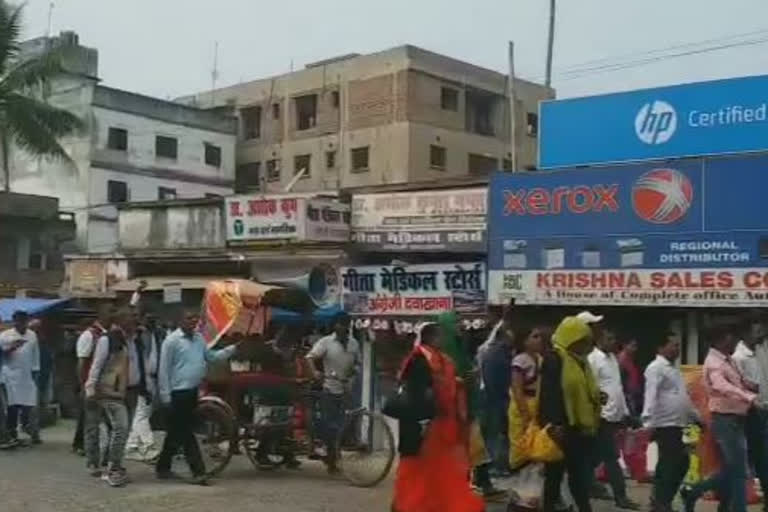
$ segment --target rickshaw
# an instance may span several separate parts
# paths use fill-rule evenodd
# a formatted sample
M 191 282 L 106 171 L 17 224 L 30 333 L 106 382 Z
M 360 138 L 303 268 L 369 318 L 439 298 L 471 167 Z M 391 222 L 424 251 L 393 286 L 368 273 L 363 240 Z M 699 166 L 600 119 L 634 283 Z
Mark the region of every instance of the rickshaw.
M 233 455 L 244 453 L 257 469 L 264 470 L 265 454 L 273 469 L 288 466 L 298 457 L 314 459 L 321 444 L 317 430 L 317 408 L 313 406 L 320 393 L 302 371 L 289 376 L 271 373 L 258 367 L 245 367 L 232 363 L 228 371 L 210 370 L 197 409 L 198 422 L 195 430 L 210 476 L 218 475 L 226 468 Z M 274 308 L 296 312 L 310 318 L 315 305 L 303 290 L 262 284 L 244 280 L 212 281 L 206 288 L 201 319 L 201 330 L 210 347 L 220 348 L 234 341 L 245 339 L 244 345 L 247 352 L 250 339 L 262 344 Z M 350 484 L 361 487 L 373 487 L 386 478 L 392 467 L 395 455 L 395 440 L 391 429 L 383 416 L 362 406 L 354 406 L 346 410 L 344 425 L 339 435 L 337 460 L 342 474 Z M 276 394 L 282 394 L 283 400 L 273 400 Z M 303 360 L 300 350 L 294 360 Z

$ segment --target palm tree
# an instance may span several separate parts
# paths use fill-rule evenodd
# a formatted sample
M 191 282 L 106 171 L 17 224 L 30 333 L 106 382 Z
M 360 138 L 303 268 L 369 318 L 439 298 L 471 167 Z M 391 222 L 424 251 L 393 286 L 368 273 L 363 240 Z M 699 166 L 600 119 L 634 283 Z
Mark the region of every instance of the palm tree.
M 82 121 L 72 113 L 52 106 L 45 101 L 46 86 L 52 78 L 63 71 L 62 58 L 65 48 L 52 48 L 40 55 L 27 59 L 19 58 L 19 42 L 23 6 L 11 6 L 4 0 L 0 0 L 0 146 L 5 192 L 10 191 L 10 172 L 9 161 L 11 148 L 18 148 L 33 156 L 60 159 L 71 164 L 71 159 L 59 142 L 60 138 L 74 133 L 83 127 Z

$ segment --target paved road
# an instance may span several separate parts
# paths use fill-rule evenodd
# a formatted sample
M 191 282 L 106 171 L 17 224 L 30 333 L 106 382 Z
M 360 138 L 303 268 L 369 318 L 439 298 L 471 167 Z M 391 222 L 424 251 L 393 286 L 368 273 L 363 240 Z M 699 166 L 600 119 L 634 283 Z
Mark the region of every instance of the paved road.
M 4 512 L 76 512 L 87 511 L 134 512 L 207 512 L 216 511 L 287 512 L 388 512 L 391 493 L 391 482 L 387 482 L 374 489 L 357 489 L 340 480 L 329 479 L 319 464 L 307 464 L 298 472 L 255 473 L 244 457 L 237 457 L 212 487 L 203 488 L 177 483 L 158 482 L 154 479 L 151 467 L 136 463 L 128 465 L 133 482 L 125 488 L 113 489 L 86 475 L 82 459 L 68 452 L 71 424 L 65 424 L 45 431 L 46 442 L 43 446 L 0 453 L 0 509 Z M 647 488 L 634 488 L 630 491 L 640 502 L 647 501 Z M 599 512 L 614 510 L 609 504 L 598 504 L 595 509 Z M 493 504 L 487 512 L 501 512 L 505 507 Z M 702 506 L 701 510 L 715 510 L 710 506 Z

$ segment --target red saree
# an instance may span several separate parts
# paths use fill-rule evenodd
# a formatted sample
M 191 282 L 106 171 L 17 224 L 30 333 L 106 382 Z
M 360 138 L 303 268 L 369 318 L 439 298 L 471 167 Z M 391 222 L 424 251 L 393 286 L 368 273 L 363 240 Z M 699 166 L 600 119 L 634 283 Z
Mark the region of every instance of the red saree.
M 424 355 L 431 371 L 437 411 L 437 416 L 429 423 L 418 455 L 401 457 L 397 471 L 392 512 L 482 512 L 485 508 L 483 500 L 472 492 L 468 478 L 470 469 L 467 447 L 468 424 L 465 392 L 456 380 L 455 370 L 451 360 L 435 349 L 422 345 L 415 348 L 402 368 L 407 368 L 408 361 L 416 354 Z

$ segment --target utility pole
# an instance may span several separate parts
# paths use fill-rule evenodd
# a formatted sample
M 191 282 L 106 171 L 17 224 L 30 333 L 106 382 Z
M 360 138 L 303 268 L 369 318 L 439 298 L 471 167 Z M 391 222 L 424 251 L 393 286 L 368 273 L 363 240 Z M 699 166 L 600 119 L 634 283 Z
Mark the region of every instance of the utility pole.
M 52 22 L 54 6 L 55 6 L 53 1 L 52 0 L 49 4 L 48 19 L 47 29 L 46 34 L 47 39 L 51 36 L 52 28 Z
M 545 84 L 547 88 L 551 87 L 553 52 L 554 40 L 555 22 L 556 0 L 550 0 L 549 21 L 548 37 Z
M 211 73 L 212 86 L 211 87 L 211 107 L 215 107 L 215 100 L 216 88 L 217 80 L 219 75 L 218 66 L 218 56 L 219 44 L 216 40 L 214 46 L 213 67 Z
M 509 100 L 510 124 L 510 149 L 512 168 L 512 172 L 518 172 L 517 143 L 517 100 L 515 88 L 514 48 L 514 43 L 510 41 L 508 47 L 509 73 L 507 83 L 507 93 Z

